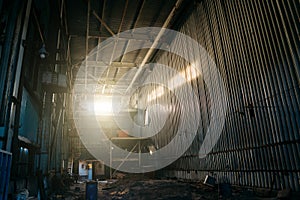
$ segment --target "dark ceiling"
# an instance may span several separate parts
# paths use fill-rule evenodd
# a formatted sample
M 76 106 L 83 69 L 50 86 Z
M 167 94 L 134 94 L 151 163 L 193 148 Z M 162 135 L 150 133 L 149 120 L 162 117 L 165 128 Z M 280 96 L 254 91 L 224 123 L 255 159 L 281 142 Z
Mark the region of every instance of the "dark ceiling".
M 162 27 L 174 29 L 184 20 L 193 6 L 194 1 L 174 0 L 86 0 L 67 0 L 65 5 L 67 16 L 67 28 L 69 37 L 70 53 L 71 63 L 74 69 L 78 69 L 86 58 L 90 51 L 106 39 L 124 31 L 136 28 L 147 27 Z M 127 53 L 112 62 L 106 72 L 106 76 L 101 79 L 100 84 L 102 88 L 102 94 L 109 94 L 115 83 L 122 76 L 129 70 L 133 68 L 139 68 L 139 64 L 143 62 L 149 49 L 143 49 Z M 89 66 L 90 76 L 93 76 L 93 72 L 99 70 L 99 66 Z M 136 37 L 129 40 L 127 38 L 124 42 L 124 51 L 130 40 L 138 39 Z M 155 50 L 146 62 L 149 62 L 157 52 Z M 125 89 L 134 75 L 133 73 L 128 82 L 123 84 Z M 149 40 L 149 38 L 140 37 L 139 40 Z

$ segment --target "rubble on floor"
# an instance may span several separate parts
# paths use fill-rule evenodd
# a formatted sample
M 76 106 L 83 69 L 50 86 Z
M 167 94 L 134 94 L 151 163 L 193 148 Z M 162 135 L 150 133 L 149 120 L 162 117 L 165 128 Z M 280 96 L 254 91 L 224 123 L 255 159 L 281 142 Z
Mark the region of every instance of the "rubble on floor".
M 160 180 L 150 179 L 140 175 L 127 175 L 121 179 L 113 179 L 98 181 L 97 183 L 97 198 L 102 200 L 147 200 L 151 199 L 164 200 L 173 200 L 177 199 L 188 200 L 209 200 L 222 199 L 245 200 L 249 199 L 260 200 L 267 200 L 278 199 L 277 195 L 278 191 L 272 191 L 261 189 L 258 190 L 254 189 L 248 189 L 240 187 L 233 187 L 229 184 L 219 184 L 214 187 L 207 186 L 201 182 L 193 182 L 181 180 Z M 52 196 L 52 199 L 61 199 L 80 200 L 86 199 L 86 181 L 73 184 L 68 191 L 62 195 Z M 294 198 L 299 200 L 299 196 Z

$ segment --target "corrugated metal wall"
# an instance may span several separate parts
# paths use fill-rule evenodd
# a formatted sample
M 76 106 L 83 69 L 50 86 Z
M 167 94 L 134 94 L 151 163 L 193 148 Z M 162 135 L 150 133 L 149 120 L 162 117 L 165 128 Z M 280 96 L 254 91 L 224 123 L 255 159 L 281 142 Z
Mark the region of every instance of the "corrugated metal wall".
M 168 176 L 175 176 L 183 178 L 201 178 L 209 171 L 216 173 L 220 179 L 229 179 L 233 184 L 271 188 L 273 181 L 276 188 L 289 187 L 295 190 L 300 190 L 300 106 L 300 65 L 299 61 L 300 53 L 300 29 L 299 20 L 300 4 L 298 0 L 267 0 L 263 1 L 257 0 L 248 1 L 232 0 L 208 0 L 197 3 L 194 10 L 180 29 L 180 32 L 190 36 L 205 48 L 216 64 L 223 78 L 227 92 L 229 101 L 224 130 L 218 142 L 211 152 L 203 160 L 198 157 L 199 147 L 203 136 L 209 123 L 210 113 L 210 101 L 207 89 L 201 77 L 191 82 L 192 87 L 198 89 L 201 113 L 201 121 L 198 135 L 190 149 L 177 161 L 163 171 Z M 185 61 L 165 53 L 158 57 L 157 62 L 168 65 L 173 64 L 178 70 L 183 67 Z M 170 141 L 170 134 L 160 135 L 159 141 Z M 176 125 L 176 112 L 171 122 Z M 166 101 L 172 102 L 172 95 L 170 95 Z M 152 92 L 144 90 L 143 94 Z

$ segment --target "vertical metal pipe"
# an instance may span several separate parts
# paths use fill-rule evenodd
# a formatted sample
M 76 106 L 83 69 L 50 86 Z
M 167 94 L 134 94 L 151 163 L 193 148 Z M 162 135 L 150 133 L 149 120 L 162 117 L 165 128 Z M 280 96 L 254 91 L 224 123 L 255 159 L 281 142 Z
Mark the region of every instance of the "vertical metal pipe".
M 7 98 L 6 100 L 8 94 L 5 93 L 7 87 L 6 82 L 7 84 L 8 69 L 11 50 L 13 44 L 13 40 L 15 28 L 17 24 L 17 20 L 18 16 L 21 6 L 20 0 L 16 0 L 11 3 L 11 9 L 9 13 L 6 31 L 6 35 L 1 54 L 1 60 L 0 64 L 1 68 L 0 73 L 0 93 L 1 91 L 0 98 L 0 107 L 2 112 L 0 114 L 0 122 L 4 124 L 5 118 L 5 111 L 7 108 Z
M 17 60 L 16 68 L 12 70 L 12 77 L 13 77 L 11 81 L 10 97 L 14 97 L 20 102 L 19 96 L 20 98 L 22 94 L 19 94 L 20 82 L 21 76 L 22 66 L 24 51 L 23 41 L 25 41 L 27 33 L 29 18 L 31 8 L 32 0 L 28 0 L 26 9 L 24 23 L 23 21 L 22 34 L 20 40 L 19 52 Z M 10 107 L 9 105 L 10 113 L 10 114 L 8 118 L 9 120 L 7 128 L 8 131 L 7 134 L 6 150 L 11 152 L 11 148 L 13 137 L 17 137 L 18 132 L 15 131 L 19 130 L 14 128 L 19 126 L 19 120 L 15 120 L 19 118 L 18 115 L 21 113 L 17 113 L 16 103 L 15 103 Z
M 41 141 L 41 145 L 40 164 L 40 169 L 43 170 L 44 173 L 48 171 L 49 167 L 48 161 L 49 153 L 48 151 L 49 147 L 50 136 L 51 128 L 51 120 L 52 100 L 52 93 L 50 92 L 46 92 L 44 93 L 43 106 L 43 117 L 42 115 L 43 121 L 42 136 Z

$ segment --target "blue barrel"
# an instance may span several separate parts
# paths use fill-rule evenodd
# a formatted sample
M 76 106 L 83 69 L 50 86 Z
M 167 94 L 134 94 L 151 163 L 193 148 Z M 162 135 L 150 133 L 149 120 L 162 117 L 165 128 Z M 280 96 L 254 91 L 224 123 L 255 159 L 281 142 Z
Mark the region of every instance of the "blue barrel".
M 92 181 L 88 181 L 90 182 L 86 182 L 86 200 L 97 200 L 98 186 L 98 182 Z

